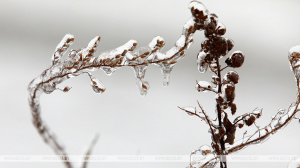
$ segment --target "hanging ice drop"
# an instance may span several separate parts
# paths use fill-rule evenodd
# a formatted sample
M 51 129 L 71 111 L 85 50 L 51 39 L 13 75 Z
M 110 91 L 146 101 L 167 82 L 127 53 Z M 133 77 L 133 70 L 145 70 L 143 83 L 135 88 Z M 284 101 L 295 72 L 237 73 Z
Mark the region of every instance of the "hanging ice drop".
M 99 79 L 93 77 L 92 79 L 91 77 L 91 82 L 92 88 L 96 94 L 97 93 L 100 94 L 104 92 L 106 88 L 105 87 L 100 81 Z

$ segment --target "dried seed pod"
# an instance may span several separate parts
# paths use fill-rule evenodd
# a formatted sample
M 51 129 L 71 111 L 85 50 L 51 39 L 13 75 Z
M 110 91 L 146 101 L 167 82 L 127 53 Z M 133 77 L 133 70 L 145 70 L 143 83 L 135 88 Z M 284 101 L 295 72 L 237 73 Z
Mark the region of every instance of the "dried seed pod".
M 227 54 L 228 50 L 227 51 L 228 46 L 227 41 L 225 38 L 221 37 L 214 37 L 213 39 L 212 37 L 212 42 L 210 48 L 210 50 L 211 54 L 212 54 L 219 57 L 220 56 L 225 56 Z
M 192 1 L 189 5 L 189 9 L 191 9 L 191 12 L 193 16 L 194 17 L 198 19 L 200 20 L 198 21 L 203 21 L 207 19 L 208 17 L 208 11 L 207 9 L 201 2 L 197 1 Z
M 224 35 L 226 32 L 226 28 L 224 27 L 220 27 L 222 28 L 218 28 L 216 32 L 218 35 Z
M 233 71 L 230 71 L 226 73 L 223 79 L 224 84 L 225 83 L 229 83 L 232 82 L 233 84 L 237 84 L 239 79 L 239 76 L 237 72 Z
M 247 126 L 251 126 L 255 121 L 256 119 L 254 115 L 251 115 L 251 116 L 244 120 L 244 121 Z
M 242 128 L 244 125 L 245 124 L 239 123 L 238 126 L 240 128 Z
M 214 21 L 209 22 L 206 26 L 205 29 L 205 31 L 204 32 L 206 37 L 208 37 L 214 33 L 216 28 L 216 22 Z
M 232 145 L 234 143 L 236 128 L 231 122 L 228 118 L 227 115 L 227 113 L 225 113 L 225 115 L 223 119 L 223 124 L 226 129 L 226 133 L 227 139 L 226 137 L 225 143 L 228 143 Z
M 233 103 L 229 104 L 229 105 L 231 109 L 231 113 L 233 116 L 236 112 L 237 108 L 235 103 Z
M 227 47 L 228 53 L 234 46 L 234 41 L 228 38 L 225 38 L 227 42 L 228 48 Z
M 217 103 L 220 105 L 223 104 L 224 100 L 220 93 L 218 94 L 217 94 L 215 98 Z
M 233 102 L 235 98 L 235 86 L 232 84 L 225 84 L 224 87 L 224 92 L 223 92 L 225 95 L 224 94 L 226 101 L 231 102 Z
M 225 63 L 229 66 L 235 68 L 241 67 L 244 61 L 245 57 L 241 51 L 234 51 L 236 52 L 232 53 L 232 55 L 226 59 Z

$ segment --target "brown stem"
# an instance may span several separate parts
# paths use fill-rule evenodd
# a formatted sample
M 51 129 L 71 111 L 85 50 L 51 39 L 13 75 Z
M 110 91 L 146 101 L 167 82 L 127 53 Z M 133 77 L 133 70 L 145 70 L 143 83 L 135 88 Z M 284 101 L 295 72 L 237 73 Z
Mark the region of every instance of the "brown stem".
M 220 154 L 222 158 L 220 164 L 220 168 L 224 168 L 228 167 L 227 166 L 226 162 L 222 162 L 224 158 L 226 161 L 226 156 L 224 154 L 225 149 L 224 136 L 220 139 L 221 150 Z M 219 58 L 216 59 L 217 67 L 217 73 L 219 74 L 217 74 L 219 78 L 218 89 L 218 93 L 221 93 L 222 82 L 221 81 L 221 73 L 219 61 Z M 221 113 L 222 113 L 221 109 L 220 104 L 217 103 L 217 110 L 219 125 L 219 127 L 222 127 L 222 122 Z M 223 166 L 224 163 L 224 167 Z

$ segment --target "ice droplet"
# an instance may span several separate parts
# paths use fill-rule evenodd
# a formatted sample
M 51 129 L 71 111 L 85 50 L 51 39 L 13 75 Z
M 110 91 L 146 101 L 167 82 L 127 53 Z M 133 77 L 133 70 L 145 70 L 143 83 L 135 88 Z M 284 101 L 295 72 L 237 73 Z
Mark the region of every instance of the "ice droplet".
M 63 88 L 65 89 L 61 90 L 64 92 L 67 92 L 72 88 L 67 86 Z
M 143 81 L 139 79 L 136 79 L 136 83 L 140 91 L 140 93 L 142 96 L 146 96 L 147 92 L 148 94 L 148 89 L 150 88 L 149 83 L 147 81 Z
M 100 81 L 100 80 L 94 77 L 92 77 L 91 80 L 92 90 L 93 88 L 94 92 L 100 94 L 104 92 L 106 88 L 105 87 Z
M 49 94 L 53 92 L 56 88 L 55 84 L 51 82 L 51 84 L 49 81 L 48 83 L 44 83 L 42 86 L 42 88 L 44 92 L 44 93 Z
M 116 68 L 115 68 L 108 66 L 101 66 L 100 69 L 102 69 L 105 73 L 105 74 L 110 76 L 111 75 L 118 69 Z
M 210 146 L 206 145 L 201 145 L 203 146 L 199 147 L 200 152 L 201 150 L 202 155 L 204 155 L 204 156 L 211 153 L 212 149 Z

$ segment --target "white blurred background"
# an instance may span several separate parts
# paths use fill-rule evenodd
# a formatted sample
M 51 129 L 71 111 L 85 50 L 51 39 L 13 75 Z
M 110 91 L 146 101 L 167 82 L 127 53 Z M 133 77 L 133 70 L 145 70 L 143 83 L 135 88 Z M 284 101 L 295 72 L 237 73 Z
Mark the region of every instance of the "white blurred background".
M 149 1 L 133 0 L 122 1 L 118 0 L 54 0 L 50 1 L 28 0 L 23 1 L 11 0 L 1 0 L 0 5 L 0 51 L 1 55 L 0 70 L 1 79 L 0 155 L 53 155 L 53 151 L 44 143 L 31 123 L 31 117 L 27 100 L 27 84 L 50 65 L 51 56 L 56 46 L 66 33 L 75 35 L 75 42 L 70 48 L 77 49 L 86 46 L 91 39 L 98 35 L 102 37 L 96 54 L 118 47 L 131 39 L 138 40 L 138 47 L 147 45 L 155 36 L 159 35 L 165 38 L 165 51 L 171 48 L 180 36 L 184 23 L 192 16 L 187 7 L 191 0 L 153 0 Z M 151 84 L 147 97 L 140 96 L 132 69 L 127 67 L 119 69 L 111 76 L 107 76 L 100 70 L 93 73 L 106 85 L 107 91 L 101 95 L 93 93 L 88 76 L 82 75 L 62 83 L 60 87 L 69 86 L 73 88 L 67 93 L 56 91 L 49 95 L 41 95 L 42 116 L 51 129 L 65 145 L 68 153 L 74 155 L 82 155 L 96 132 L 100 133 L 100 138 L 92 154 L 99 155 L 189 155 L 191 151 L 204 144 L 210 144 L 211 140 L 207 125 L 202 121 L 179 110 L 176 106 L 197 106 L 197 99 L 209 115 L 214 116 L 215 101 L 213 93 L 198 93 L 195 89 L 195 80 L 210 80 L 211 73 L 201 74 L 197 71 L 196 56 L 204 39 L 203 32 L 197 32 L 194 36 L 194 43 L 188 51 L 186 57 L 175 66 L 171 75 L 171 81 L 168 87 L 162 87 L 162 77 L 159 67 L 149 65 L 145 79 Z M 233 51 L 242 50 L 246 57 L 244 65 L 236 70 L 241 77 L 236 89 L 237 115 L 252 111 L 256 107 L 263 108 L 263 115 L 257 123 L 261 126 L 268 124 L 272 116 L 281 108 L 287 108 L 296 99 L 296 86 L 293 74 L 290 69 L 287 54 L 290 47 L 300 43 L 300 23 L 298 19 L 300 15 L 300 0 L 246 0 L 242 1 L 234 0 L 221 1 L 211 0 L 202 0 L 210 12 L 216 13 L 227 28 L 225 36 L 234 40 L 235 44 Z M 265 144 L 248 147 L 235 155 L 300 155 L 299 134 L 300 124 L 295 120 L 284 129 L 275 134 Z M 182 163 L 90 163 L 89 167 L 153 168 L 166 167 L 180 168 L 188 166 L 188 162 Z M 276 162 L 244 163 L 234 162 L 228 164 L 228 168 L 273 167 L 286 167 L 289 162 Z M 2 163 L 0 167 L 45 168 L 64 168 L 62 163 Z M 244 133 L 238 130 L 239 137 Z

